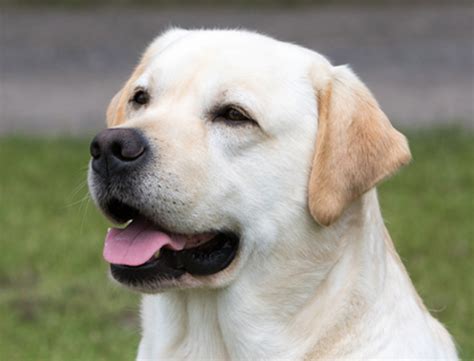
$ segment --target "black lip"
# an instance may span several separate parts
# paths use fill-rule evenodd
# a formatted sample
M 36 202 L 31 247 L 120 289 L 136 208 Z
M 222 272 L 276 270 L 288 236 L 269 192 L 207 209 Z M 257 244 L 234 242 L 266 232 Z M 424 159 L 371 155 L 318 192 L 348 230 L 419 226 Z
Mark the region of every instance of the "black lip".
M 125 284 L 133 286 L 150 286 L 157 282 L 164 280 L 172 280 L 177 279 L 186 273 L 198 276 L 210 275 L 221 271 L 227 267 L 233 260 L 236 256 L 239 242 L 238 236 L 232 233 L 219 233 L 214 239 L 199 247 L 177 251 L 162 249 L 159 257 L 139 266 L 131 266 L 115 264 L 110 265 L 112 276 L 118 281 Z

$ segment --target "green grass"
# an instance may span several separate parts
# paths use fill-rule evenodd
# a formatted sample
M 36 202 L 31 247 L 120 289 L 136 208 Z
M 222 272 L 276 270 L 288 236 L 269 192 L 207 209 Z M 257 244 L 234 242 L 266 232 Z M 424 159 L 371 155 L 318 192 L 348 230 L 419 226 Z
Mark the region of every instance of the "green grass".
M 0 183 L 0 356 L 6 360 L 133 360 L 139 337 L 137 314 L 138 297 L 111 284 L 106 275 L 106 266 L 101 258 L 102 242 L 107 224 L 90 203 L 82 200 L 87 193 L 85 184 L 88 140 L 60 139 L 4 138 L 0 140 L 0 163 L 2 167 Z M 474 290 L 473 234 L 474 196 L 474 133 L 443 129 L 416 133 L 409 136 L 415 161 L 395 177 L 380 187 L 380 197 L 389 230 L 417 288 L 428 307 L 449 329 L 458 343 L 464 358 L 473 358 L 474 310 L 472 306 Z

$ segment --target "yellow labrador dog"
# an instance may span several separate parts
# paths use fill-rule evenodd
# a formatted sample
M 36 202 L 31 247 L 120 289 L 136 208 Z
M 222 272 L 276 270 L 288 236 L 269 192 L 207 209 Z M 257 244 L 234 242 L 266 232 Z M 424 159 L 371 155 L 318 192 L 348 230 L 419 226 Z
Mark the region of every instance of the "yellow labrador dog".
M 108 129 L 99 133 L 91 143 L 90 189 L 95 202 L 112 221 L 127 226 L 108 230 L 103 255 L 110 264 L 112 277 L 129 288 L 144 293 L 141 313 L 143 330 L 137 360 L 285 360 L 411 358 L 457 359 L 452 339 L 443 326 L 430 315 L 417 294 L 397 254 L 384 225 L 374 186 L 411 160 L 406 138 L 393 128 L 368 89 L 347 66 L 334 66 L 316 52 L 251 32 L 237 31 L 173 29 L 160 36 L 149 46 L 135 72 L 111 102 L 107 112 Z

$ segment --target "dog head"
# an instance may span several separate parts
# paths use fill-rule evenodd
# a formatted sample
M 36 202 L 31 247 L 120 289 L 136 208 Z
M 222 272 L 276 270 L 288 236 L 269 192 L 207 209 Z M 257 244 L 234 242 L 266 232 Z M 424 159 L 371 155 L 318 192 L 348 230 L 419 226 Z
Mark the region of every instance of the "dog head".
M 125 229 L 111 229 L 107 235 L 104 256 L 110 263 L 113 277 L 132 288 L 145 292 L 153 292 L 173 287 L 221 287 L 233 281 L 243 269 L 270 256 L 277 242 L 285 242 L 285 236 L 310 220 L 315 227 L 333 227 L 352 202 L 410 160 L 406 139 L 393 128 L 369 91 L 348 67 L 333 67 L 325 58 L 315 52 L 254 33 L 239 31 L 171 30 L 158 38 L 150 45 L 130 79 L 112 100 L 107 111 L 107 129 L 97 135 L 92 143 L 89 182 L 92 197 L 103 212 L 114 222 L 123 223 L 133 220 Z

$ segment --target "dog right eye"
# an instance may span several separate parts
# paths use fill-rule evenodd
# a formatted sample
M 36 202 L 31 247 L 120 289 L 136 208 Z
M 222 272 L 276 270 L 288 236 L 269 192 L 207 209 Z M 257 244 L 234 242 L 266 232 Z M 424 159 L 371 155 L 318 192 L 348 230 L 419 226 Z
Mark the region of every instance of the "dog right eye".
M 217 116 L 215 117 L 214 121 L 219 121 L 223 122 L 228 125 L 233 126 L 239 126 L 249 124 L 256 124 L 256 122 L 245 114 L 243 111 L 233 106 L 228 106 L 217 112 Z
M 150 96 L 148 92 L 146 90 L 142 89 L 137 89 L 139 90 L 136 90 L 133 96 L 130 100 L 130 102 L 139 107 L 140 106 L 142 106 L 148 104 L 150 100 Z

